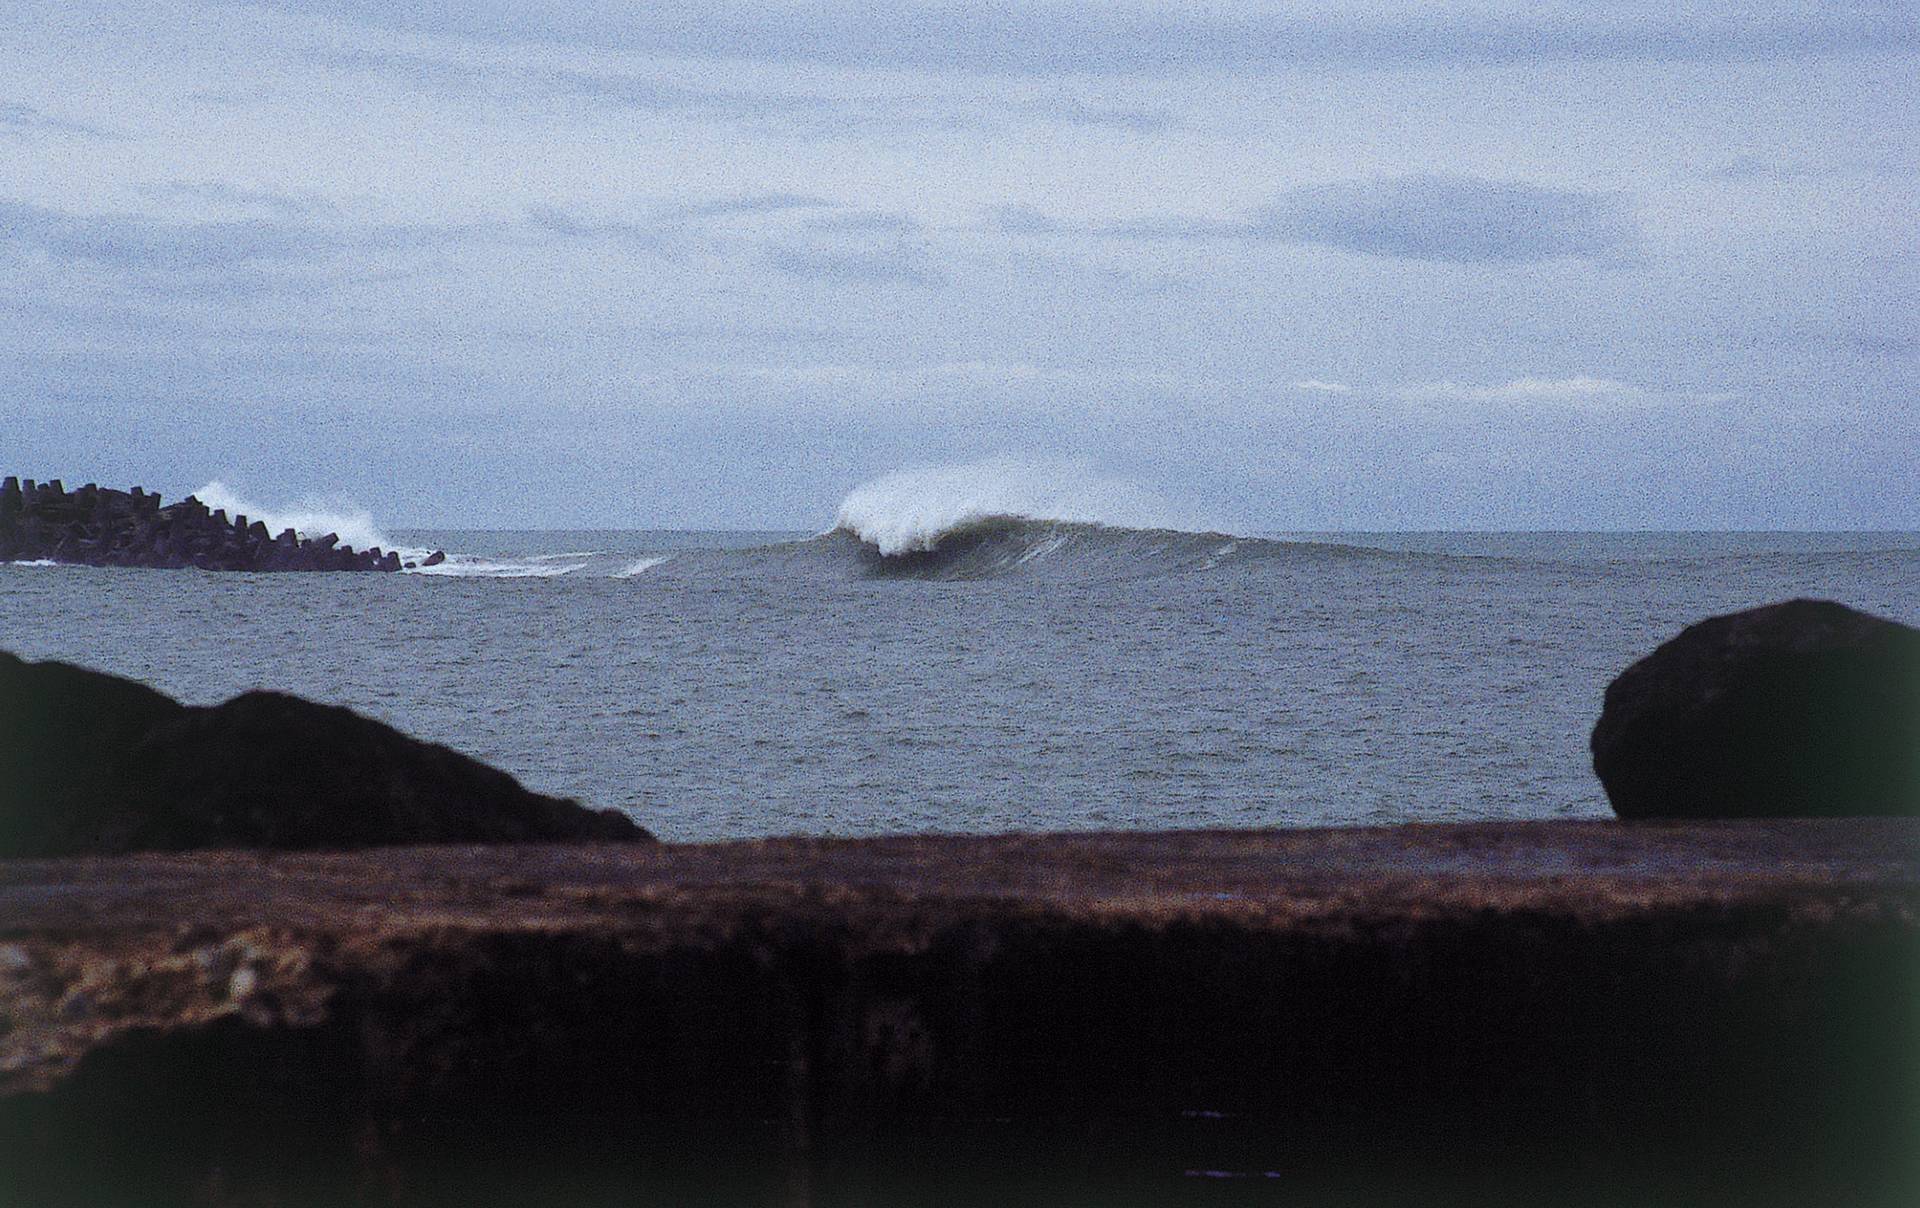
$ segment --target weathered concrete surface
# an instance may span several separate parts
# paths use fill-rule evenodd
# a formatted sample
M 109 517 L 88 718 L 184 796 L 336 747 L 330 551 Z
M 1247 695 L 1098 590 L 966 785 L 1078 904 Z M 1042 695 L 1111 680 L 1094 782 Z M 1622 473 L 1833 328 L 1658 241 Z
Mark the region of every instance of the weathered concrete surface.
M 1899 818 L 1642 824 L 1536 823 L 1313 831 L 769 842 L 687 847 L 412 848 L 329 855 L 198 853 L 0 864 L 0 1173 L 21 1203 L 1213 1203 L 1217 1202 L 1906 1203 L 1919 1139 L 1920 824 Z

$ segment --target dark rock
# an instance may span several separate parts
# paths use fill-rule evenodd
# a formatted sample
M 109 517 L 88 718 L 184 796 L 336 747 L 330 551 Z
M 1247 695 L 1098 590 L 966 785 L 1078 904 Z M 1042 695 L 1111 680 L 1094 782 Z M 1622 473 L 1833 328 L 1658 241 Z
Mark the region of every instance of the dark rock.
M 1920 631 L 1830 602 L 1795 600 L 1696 623 L 1623 672 L 1606 690 L 1604 708 L 1591 736 L 1594 768 L 1621 818 L 1920 815 Z
M 420 564 L 423 567 L 431 567 L 439 565 L 446 561 L 446 556 L 443 551 L 435 550 L 428 555 Z
M 388 844 L 604 841 L 645 842 L 652 838 L 618 811 L 598 810 L 528 791 L 510 775 L 442 746 L 421 742 L 352 711 L 273 692 L 250 692 L 213 708 L 188 707 L 134 682 L 60 663 L 29 663 L 0 651 L 0 859 L 212 847 L 292 849 L 356 848 Z
M 149 687 L 130 680 L 57 662 L 29 663 L 0 650 L 0 856 L 127 850 L 132 821 L 118 803 L 124 787 L 117 766 L 120 757 L 152 729 L 183 714 L 186 707 Z

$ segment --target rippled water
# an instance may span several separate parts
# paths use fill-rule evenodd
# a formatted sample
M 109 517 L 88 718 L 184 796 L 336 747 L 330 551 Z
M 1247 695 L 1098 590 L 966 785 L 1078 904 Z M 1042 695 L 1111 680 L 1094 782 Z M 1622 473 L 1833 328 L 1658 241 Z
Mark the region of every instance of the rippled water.
M 1920 536 L 1909 534 L 1342 535 L 1311 544 L 1053 525 L 986 532 L 918 567 L 885 560 L 847 536 L 635 532 L 399 534 L 406 544 L 456 553 L 444 575 L 245 575 L 31 566 L 0 566 L 0 647 L 137 677 L 196 704 L 265 686 L 351 706 L 509 769 L 532 787 L 626 809 L 664 837 L 681 841 L 790 833 L 1228 826 L 1601 815 L 1606 804 L 1587 762 L 1586 739 L 1608 679 L 1682 626 L 1709 615 L 1799 595 L 1831 598 L 1912 624 L 1920 621 Z

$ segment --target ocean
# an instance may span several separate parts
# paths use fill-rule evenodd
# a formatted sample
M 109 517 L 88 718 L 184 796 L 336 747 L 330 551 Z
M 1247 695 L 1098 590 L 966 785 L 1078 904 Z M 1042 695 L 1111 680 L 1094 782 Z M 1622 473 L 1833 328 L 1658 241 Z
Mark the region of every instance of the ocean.
M 448 563 L 425 573 L 256 575 L 24 565 L 0 566 L 0 647 L 138 678 L 193 704 L 264 686 L 346 705 L 509 770 L 531 788 L 622 809 L 671 842 L 770 836 L 1334 825 L 1608 815 L 1586 746 L 1608 680 L 1690 622 L 1795 596 L 1825 597 L 1911 624 L 1920 623 L 1920 533 L 1379 533 L 1222 535 L 1063 520 L 894 517 L 817 534 L 659 531 L 395 532 L 390 547 L 447 550 Z

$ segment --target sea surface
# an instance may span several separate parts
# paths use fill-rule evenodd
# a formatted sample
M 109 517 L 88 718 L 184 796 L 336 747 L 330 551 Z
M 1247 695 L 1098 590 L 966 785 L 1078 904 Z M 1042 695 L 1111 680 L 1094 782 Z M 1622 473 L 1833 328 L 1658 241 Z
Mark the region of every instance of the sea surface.
M 1826 598 L 1920 625 L 1920 533 L 1381 533 L 1226 535 L 1007 518 L 823 534 L 648 531 L 394 532 L 392 545 L 453 555 L 432 573 L 250 575 L 26 565 L 0 566 L 0 647 L 138 678 L 194 704 L 265 686 L 348 706 L 510 770 L 531 788 L 624 809 L 667 840 L 692 841 L 788 834 L 1283 826 L 1606 815 L 1586 744 L 1608 680 L 1690 622 L 1797 595 Z

